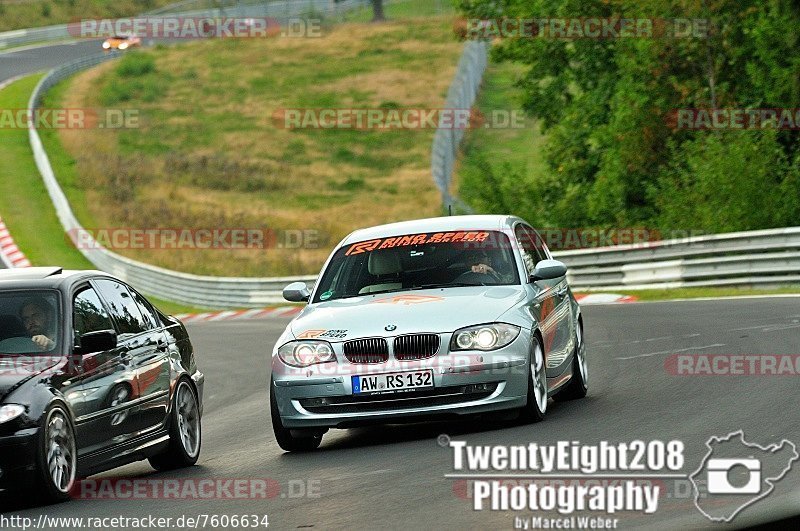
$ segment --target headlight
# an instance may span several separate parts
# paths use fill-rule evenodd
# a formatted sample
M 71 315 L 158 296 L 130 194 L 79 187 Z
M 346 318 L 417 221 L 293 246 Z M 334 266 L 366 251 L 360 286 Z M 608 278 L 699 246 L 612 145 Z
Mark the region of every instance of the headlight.
M 10 421 L 16 418 L 21 415 L 25 411 L 25 407 L 21 405 L 13 404 L 7 404 L 9 405 L 0 406 L 0 424 Z
M 325 341 L 293 341 L 281 346 L 278 350 L 278 355 L 283 362 L 291 366 L 306 367 L 317 364 L 336 361 L 336 357 L 330 344 Z
M 450 351 L 473 350 L 478 350 L 487 351 L 501 348 L 511 343 L 518 335 L 520 331 L 519 327 L 503 323 L 488 324 L 471 327 L 458 330 L 453 334 L 450 347 Z
M 103 48 L 106 49 L 110 48 L 110 43 L 108 42 L 104 42 L 102 45 Z
M 128 44 L 126 43 L 122 43 L 119 45 L 119 49 L 123 50 L 127 48 L 128 46 Z

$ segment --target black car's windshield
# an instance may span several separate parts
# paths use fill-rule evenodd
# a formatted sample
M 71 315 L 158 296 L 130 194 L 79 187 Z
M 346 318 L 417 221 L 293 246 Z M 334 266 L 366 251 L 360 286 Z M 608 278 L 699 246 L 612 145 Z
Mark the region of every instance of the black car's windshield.
M 55 291 L 35 291 L 18 291 L 0 292 L 0 354 L 49 354 L 58 349 L 60 316 L 57 295 Z
M 313 302 L 320 302 L 363 295 L 429 288 L 519 284 L 519 277 L 509 238 L 500 231 L 453 232 L 405 235 L 371 240 L 343 246 L 336 253 L 322 276 Z

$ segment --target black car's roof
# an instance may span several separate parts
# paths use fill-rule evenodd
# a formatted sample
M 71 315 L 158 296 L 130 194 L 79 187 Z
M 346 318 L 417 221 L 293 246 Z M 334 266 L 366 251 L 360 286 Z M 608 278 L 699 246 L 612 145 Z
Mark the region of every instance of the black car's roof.
M 31 268 L 7 269 L 0 269 L 0 290 L 21 289 L 59 289 L 84 279 L 99 275 L 106 275 L 100 271 L 90 270 L 64 270 L 59 267 L 29 267 Z

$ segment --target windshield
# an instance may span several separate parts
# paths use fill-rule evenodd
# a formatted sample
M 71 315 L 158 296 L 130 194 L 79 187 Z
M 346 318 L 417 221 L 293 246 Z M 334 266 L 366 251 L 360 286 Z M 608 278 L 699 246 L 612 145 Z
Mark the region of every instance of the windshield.
M 17 291 L 13 292 L 0 292 L 0 354 L 50 354 L 58 348 L 60 315 L 57 296 L 54 291 Z
M 509 238 L 500 231 L 482 231 L 478 232 L 455 232 L 406 235 L 372 240 L 345 245 L 337 251 L 322 276 L 313 302 L 320 302 L 362 295 L 429 288 L 519 284 L 519 277 Z

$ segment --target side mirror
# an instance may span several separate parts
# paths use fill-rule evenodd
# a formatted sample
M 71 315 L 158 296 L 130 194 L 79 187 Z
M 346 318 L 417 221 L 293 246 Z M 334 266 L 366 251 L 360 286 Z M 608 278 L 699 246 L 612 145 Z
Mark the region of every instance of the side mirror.
M 295 282 L 290 284 L 283 289 L 283 295 L 284 299 L 290 302 L 308 302 L 311 294 L 307 286 L 304 282 Z
M 530 281 L 547 280 L 556 279 L 565 276 L 567 272 L 567 268 L 565 264 L 557 260 L 542 260 L 537 264 L 533 273 L 531 274 Z
M 115 331 L 111 330 L 103 330 L 101 331 L 91 332 L 81 335 L 78 339 L 75 346 L 75 352 L 79 354 L 87 354 L 112 350 L 117 347 L 117 335 Z

